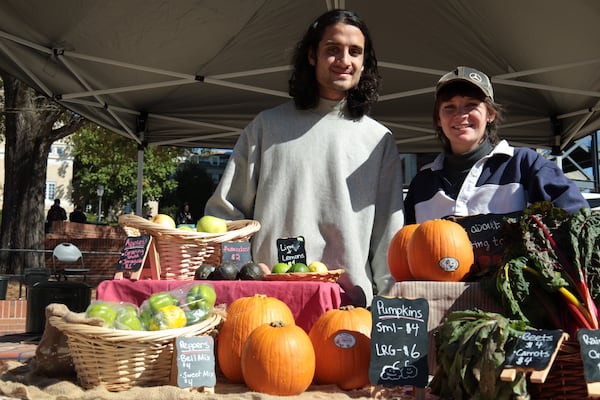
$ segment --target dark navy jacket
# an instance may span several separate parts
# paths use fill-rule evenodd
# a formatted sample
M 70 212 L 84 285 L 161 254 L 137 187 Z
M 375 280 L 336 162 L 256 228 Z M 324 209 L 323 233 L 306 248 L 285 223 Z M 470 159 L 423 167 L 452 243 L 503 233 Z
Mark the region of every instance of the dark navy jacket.
M 498 214 L 506 214 L 524 209 L 533 202 L 545 200 L 550 201 L 557 207 L 563 208 L 572 213 L 588 205 L 575 184 L 563 174 L 556 164 L 530 148 L 514 148 L 505 141 L 501 141 L 490 154 L 480 160 L 472 167 L 455 199 L 448 196 L 444 190 L 442 171 L 444 153 L 440 154 L 432 163 L 423 167 L 412 180 L 405 202 L 405 224 L 420 223 L 426 220 L 451 216 L 464 216 L 493 213 Z

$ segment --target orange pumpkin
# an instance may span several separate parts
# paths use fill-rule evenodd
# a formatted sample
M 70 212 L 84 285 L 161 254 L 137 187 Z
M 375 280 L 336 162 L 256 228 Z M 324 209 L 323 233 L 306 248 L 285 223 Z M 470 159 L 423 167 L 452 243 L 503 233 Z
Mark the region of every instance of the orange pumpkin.
M 288 306 L 281 300 L 261 294 L 239 298 L 233 301 L 228 307 L 226 320 L 222 323 L 217 340 L 217 358 L 222 374 L 232 383 L 243 383 L 243 377 L 241 365 L 241 355 L 244 343 L 253 330 L 262 324 L 278 321 L 291 325 L 295 324 L 294 316 Z
M 416 280 L 441 281 L 460 281 L 469 273 L 474 261 L 474 255 L 472 245 L 467 233 L 461 225 L 449 220 L 435 219 L 423 222 L 414 232 L 408 246 L 408 259 L 410 272 Z
M 309 335 L 315 350 L 316 358 L 315 381 L 320 384 L 335 384 L 342 389 L 347 390 L 359 388 L 369 384 L 370 340 L 372 321 L 371 312 L 364 308 L 349 306 L 344 306 L 339 309 L 329 310 L 321 315 L 310 329 Z
M 244 344 L 241 356 L 241 364 L 244 380 L 247 386 L 254 391 L 269 394 L 283 396 L 300 394 L 306 390 L 313 380 L 315 369 L 315 352 L 311 342 L 306 332 L 298 326 L 293 324 L 286 324 L 278 321 L 268 324 L 264 324 L 254 329 Z
M 408 244 L 412 235 L 419 225 L 420 224 L 409 224 L 397 231 L 390 242 L 387 255 L 388 261 L 388 267 L 391 274 L 395 281 L 400 282 L 410 280 L 414 280 L 409 268 L 407 253 Z

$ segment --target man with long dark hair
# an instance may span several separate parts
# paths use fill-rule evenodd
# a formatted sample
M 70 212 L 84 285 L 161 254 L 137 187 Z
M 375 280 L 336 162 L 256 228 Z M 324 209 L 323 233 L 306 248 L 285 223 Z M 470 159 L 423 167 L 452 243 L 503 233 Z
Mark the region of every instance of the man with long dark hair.
M 300 236 L 304 237 L 307 261 L 322 261 L 331 269 L 344 268 L 339 282 L 353 304 L 362 306 L 370 304 L 374 293 L 385 294 L 393 282 L 387 266 L 387 248 L 392 237 L 403 225 L 401 161 L 394 141 L 388 129 L 367 115 L 377 99 L 380 80 L 375 53 L 367 27 L 354 12 L 343 10 L 332 10 L 322 15 L 310 25 L 302 40 L 297 45 L 293 59 L 294 70 L 289 83 L 289 93 L 294 100 L 259 114 L 242 132 L 219 185 L 207 204 L 205 213 L 231 219 L 251 218 L 261 222 L 261 230 L 254 235 L 252 244 L 253 260 L 272 266 L 278 262 L 277 239 Z

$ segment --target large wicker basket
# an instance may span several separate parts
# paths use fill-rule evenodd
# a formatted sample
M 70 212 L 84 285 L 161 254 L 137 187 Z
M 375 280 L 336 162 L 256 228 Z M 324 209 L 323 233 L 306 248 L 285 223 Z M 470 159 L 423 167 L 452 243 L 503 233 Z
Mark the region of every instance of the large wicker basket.
M 194 279 L 194 275 L 197 268 L 204 263 L 215 265 L 221 264 L 222 259 L 221 244 L 225 242 L 248 241 L 260 228 L 260 222 L 253 220 L 236 220 L 227 222 L 228 232 L 215 234 L 196 232 L 165 227 L 135 215 L 126 214 L 119 216 L 119 223 L 129 236 L 151 235 L 155 244 L 160 263 L 160 279 L 189 280 Z
M 587 391 L 587 385 L 584 376 L 583 364 L 580 352 L 580 346 L 577 340 L 564 341 L 558 352 L 554 362 L 544 383 L 534 383 L 528 382 L 527 386 L 531 399 L 545 399 L 564 400 L 571 399 L 576 400 L 589 399 Z
M 222 317 L 217 312 L 202 322 L 183 328 L 154 331 L 138 331 L 118 330 L 78 323 L 68 322 L 57 316 L 50 316 L 49 323 L 65 334 L 75 370 L 80 383 L 86 390 L 100 385 L 112 392 L 127 390 L 135 386 L 154 386 L 170 384 L 171 378 L 172 361 L 175 338 L 182 336 L 201 336 L 211 334 L 222 321 Z

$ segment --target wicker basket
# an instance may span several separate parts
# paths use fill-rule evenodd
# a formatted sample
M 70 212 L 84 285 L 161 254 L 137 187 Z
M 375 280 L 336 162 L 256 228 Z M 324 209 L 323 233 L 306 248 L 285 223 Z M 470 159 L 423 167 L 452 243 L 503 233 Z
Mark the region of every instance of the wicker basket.
M 129 236 L 152 235 L 161 265 L 160 279 L 183 280 L 193 280 L 196 269 L 204 263 L 219 265 L 222 257 L 221 244 L 225 242 L 248 241 L 260 228 L 260 222 L 253 220 L 236 220 L 227 222 L 228 232 L 215 234 L 190 231 L 165 227 L 135 215 L 126 214 L 119 216 L 119 223 Z
M 81 385 L 86 389 L 101 386 L 112 392 L 127 390 L 135 386 L 155 386 L 169 384 L 171 379 L 172 359 L 175 338 L 182 336 L 201 336 L 210 334 L 222 322 L 222 317 L 217 312 L 202 322 L 183 328 L 154 331 L 132 331 L 111 329 L 84 324 L 67 322 L 57 316 L 50 316 L 49 323 L 65 334 L 75 370 Z
M 345 271 L 342 269 L 337 269 L 335 270 L 331 270 L 327 272 L 294 273 L 277 273 L 269 274 L 265 275 L 264 280 L 271 281 L 303 281 L 326 282 L 330 282 L 334 283 L 338 281 L 339 277 Z
M 528 382 L 527 387 L 532 399 L 552 399 L 556 400 L 577 399 L 592 399 L 588 397 L 587 388 L 584 376 L 583 364 L 580 352 L 580 346 L 577 340 L 564 341 L 558 352 L 554 362 L 544 383 L 534 383 Z

